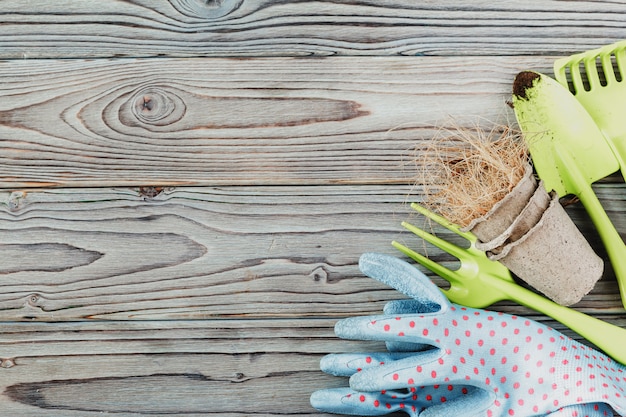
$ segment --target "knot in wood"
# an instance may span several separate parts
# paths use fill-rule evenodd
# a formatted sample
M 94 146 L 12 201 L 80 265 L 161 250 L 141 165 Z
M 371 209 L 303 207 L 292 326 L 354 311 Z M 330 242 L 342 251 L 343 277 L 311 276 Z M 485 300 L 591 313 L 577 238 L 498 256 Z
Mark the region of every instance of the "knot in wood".
M 319 267 L 317 268 L 311 272 L 310 277 L 314 280 L 312 281 L 326 283 L 328 279 L 328 273 L 323 267 Z
M 240 7 L 244 0 L 172 0 L 172 3 L 180 13 L 190 17 L 209 19 L 216 19 L 228 15 Z
M 141 89 L 135 93 L 131 99 L 131 106 L 134 117 L 142 124 L 161 126 L 169 125 L 176 122 L 182 118 L 187 110 L 183 100 L 179 96 L 173 92 L 160 87 L 147 87 Z
M 149 200 L 154 198 L 156 197 L 163 192 L 164 188 L 162 187 L 146 186 L 144 187 L 140 187 L 138 191 L 139 195 L 145 199 L 145 200 Z
M 38 294 L 31 294 L 28 298 L 28 304 L 32 306 L 37 306 L 39 303 L 41 299 L 41 296 Z
M 11 368 L 15 366 L 15 362 L 14 359 L 10 358 L 3 358 L 1 359 L 0 360 L 0 367 L 3 368 Z
M 26 196 L 26 192 L 20 191 L 15 191 L 10 194 L 8 201 L 8 208 L 10 212 L 16 212 L 23 208 L 24 204 L 24 200 Z

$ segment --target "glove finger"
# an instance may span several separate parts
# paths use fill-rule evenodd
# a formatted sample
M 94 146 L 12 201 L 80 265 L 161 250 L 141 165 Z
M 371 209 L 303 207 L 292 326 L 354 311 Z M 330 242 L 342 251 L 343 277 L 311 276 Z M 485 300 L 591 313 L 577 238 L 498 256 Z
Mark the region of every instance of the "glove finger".
M 452 416 L 475 417 L 482 417 L 486 415 L 486 411 L 492 406 L 496 398 L 493 393 L 477 387 L 466 387 L 464 391 L 465 395 L 458 395 L 452 398 L 446 398 L 445 401 L 433 402 L 433 405 L 425 409 L 418 417 L 447 417 Z
M 329 389 L 314 392 L 311 396 L 310 401 L 313 407 L 323 412 L 352 415 L 373 416 L 381 415 L 397 411 L 403 411 L 411 416 L 428 417 L 448 417 L 452 415 L 461 415 L 465 417 L 471 417 L 484 416 L 486 410 L 492 402 L 492 397 L 483 390 L 472 386 L 431 386 L 418 389 L 413 389 L 405 393 L 393 391 L 377 392 L 360 392 L 347 388 Z
M 435 339 L 443 340 L 443 326 L 438 326 L 446 321 L 440 318 L 438 313 L 429 313 L 431 314 L 417 315 L 389 316 L 385 315 L 364 317 L 355 317 L 342 320 L 336 323 L 335 328 L 335 334 L 341 338 L 355 340 L 378 340 L 387 342 L 414 343 L 430 345 L 435 345 Z
M 386 347 L 389 352 L 395 352 L 399 353 L 404 352 L 419 352 L 432 349 L 432 345 L 424 344 L 420 343 L 398 342 L 387 342 Z
M 428 386 L 443 383 L 468 383 L 461 376 L 456 374 L 457 369 L 453 366 L 446 363 L 446 354 L 440 349 L 434 349 L 416 353 L 409 357 L 395 361 L 391 363 L 373 368 L 369 368 L 350 376 L 350 388 L 359 391 L 375 391 L 399 389 L 410 387 Z
M 366 275 L 390 286 L 421 303 L 427 309 L 431 311 L 446 311 L 450 304 L 445 296 L 436 285 L 431 282 L 429 278 L 416 268 L 408 263 L 398 258 L 387 255 L 372 253 L 366 253 L 360 256 L 359 265 L 360 270 Z
M 549 417 L 605 417 L 614 415 L 612 408 L 606 404 L 602 403 L 592 403 L 588 404 L 579 404 L 567 406 L 548 414 Z
M 437 313 L 440 309 L 438 306 L 429 305 L 425 305 L 418 301 L 413 299 L 404 299 L 402 300 L 396 300 L 386 303 L 383 309 L 383 314 L 388 315 L 415 314 Z
M 358 353 L 330 354 L 323 357 L 320 362 L 320 367 L 323 372 L 336 376 L 341 376 L 348 377 L 363 370 L 384 365 L 413 355 L 413 352 L 395 353 L 380 353 Z
M 410 394 L 405 394 L 390 392 L 383 393 L 379 392 L 372 393 L 364 392 L 357 392 L 347 388 L 339 388 L 337 389 L 329 389 L 317 391 L 312 394 L 310 398 L 310 402 L 313 407 L 322 412 L 348 415 L 375 416 L 383 415 L 397 411 L 402 411 L 413 417 L 418 416 L 419 409 L 416 404 L 411 401 Z
M 388 302 L 383 309 L 384 315 L 399 315 L 410 314 L 427 313 L 431 311 L 425 311 L 424 305 L 415 300 L 409 299 L 405 300 L 397 300 Z M 386 345 L 388 351 L 393 352 L 413 352 L 422 351 L 432 347 L 427 344 L 400 342 L 387 342 Z

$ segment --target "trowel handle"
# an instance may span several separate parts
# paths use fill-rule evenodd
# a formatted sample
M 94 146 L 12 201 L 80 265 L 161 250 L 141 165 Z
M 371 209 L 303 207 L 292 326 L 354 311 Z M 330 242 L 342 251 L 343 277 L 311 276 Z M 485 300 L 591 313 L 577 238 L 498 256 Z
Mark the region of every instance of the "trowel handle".
M 623 305 L 626 309 L 626 247 L 622 239 L 609 218 L 589 183 L 577 169 L 569 169 L 567 173 L 570 177 L 571 183 L 575 184 L 577 188 L 576 194 L 585 208 L 600 236 L 604 245 L 615 274 L 617 279 Z M 576 167 L 575 163 L 567 150 L 565 150 L 559 147 L 555 147 L 555 156 L 564 167 Z

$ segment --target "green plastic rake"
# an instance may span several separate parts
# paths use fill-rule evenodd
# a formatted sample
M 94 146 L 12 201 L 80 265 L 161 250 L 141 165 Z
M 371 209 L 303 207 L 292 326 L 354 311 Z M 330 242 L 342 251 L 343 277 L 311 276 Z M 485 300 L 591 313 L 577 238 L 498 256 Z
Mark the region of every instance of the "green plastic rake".
M 617 43 L 557 60 L 554 64 L 555 79 L 570 90 L 591 116 L 605 136 L 613 150 L 619 162 L 622 173 L 626 173 L 626 79 L 626 40 Z

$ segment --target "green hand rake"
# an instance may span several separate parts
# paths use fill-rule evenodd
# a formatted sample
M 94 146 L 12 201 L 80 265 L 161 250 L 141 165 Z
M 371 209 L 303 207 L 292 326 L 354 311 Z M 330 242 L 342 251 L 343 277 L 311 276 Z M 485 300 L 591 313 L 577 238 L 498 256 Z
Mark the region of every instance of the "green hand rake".
M 626 330 L 556 303 L 515 283 L 508 269 L 497 261 L 490 260 L 483 251 L 476 248 L 477 238 L 470 232 L 462 232 L 459 226 L 417 204 L 411 206 L 418 212 L 469 241 L 469 248 L 463 248 L 440 238 L 406 222 L 402 223 L 404 227 L 421 238 L 457 258 L 460 262 L 460 267 L 454 271 L 395 241 L 391 244 L 408 256 L 446 280 L 450 283 L 450 288 L 442 291 L 452 302 L 474 308 L 483 308 L 502 300 L 511 300 L 549 316 L 567 326 L 594 344 L 618 362 L 626 365 Z
M 601 48 L 592 50 L 556 60 L 554 64 L 555 79 L 570 90 L 591 116 L 605 136 L 613 150 L 619 162 L 622 173 L 626 173 L 626 79 L 626 41 L 622 41 Z

